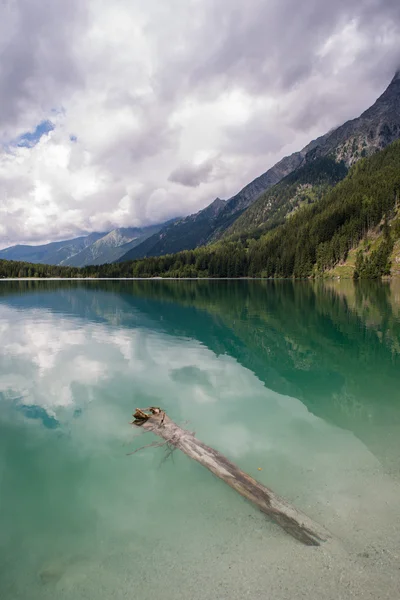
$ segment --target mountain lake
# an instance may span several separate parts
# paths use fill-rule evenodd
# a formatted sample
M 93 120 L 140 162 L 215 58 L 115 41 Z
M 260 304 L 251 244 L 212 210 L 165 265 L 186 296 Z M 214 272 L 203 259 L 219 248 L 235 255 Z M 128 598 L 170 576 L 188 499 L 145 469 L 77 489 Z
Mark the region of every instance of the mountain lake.
M 400 593 L 400 283 L 279 281 L 4 281 L 0 283 L 0 600 L 123 600 L 265 600 L 398 600 Z M 164 447 L 150 447 L 131 453 L 157 439 L 130 425 L 135 407 L 161 406 L 171 418 L 328 529 L 332 537 L 318 547 L 303 546 L 206 469 L 177 450 L 168 456 Z

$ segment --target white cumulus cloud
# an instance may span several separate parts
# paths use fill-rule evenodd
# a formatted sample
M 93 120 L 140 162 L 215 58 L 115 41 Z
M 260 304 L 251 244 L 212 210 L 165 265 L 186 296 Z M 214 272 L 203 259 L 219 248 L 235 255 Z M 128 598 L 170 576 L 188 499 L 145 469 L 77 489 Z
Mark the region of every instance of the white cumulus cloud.
M 318 135 L 367 108 L 384 89 L 400 62 L 398 42 L 400 30 L 400 3 L 390 0 L 379 2 L 344 0 L 329 4 L 307 0 L 300 5 L 293 0 L 245 1 L 187 0 L 156 1 L 98 0 L 7 0 L 0 6 L 0 104 L 0 246 L 49 241 L 114 227 L 150 224 L 199 210 L 217 197 L 228 198 L 284 155 L 299 148 Z M 55 126 L 36 143 L 21 147 L 13 142 L 48 119 Z

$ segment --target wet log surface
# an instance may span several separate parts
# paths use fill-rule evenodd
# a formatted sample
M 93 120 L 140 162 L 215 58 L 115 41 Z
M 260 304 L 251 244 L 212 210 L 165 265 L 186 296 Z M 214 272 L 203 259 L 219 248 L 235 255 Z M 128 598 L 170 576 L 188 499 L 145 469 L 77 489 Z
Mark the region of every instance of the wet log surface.
M 136 409 L 133 424 L 159 436 L 171 447 L 178 449 L 208 469 L 241 495 L 254 504 L 284 529 L 288 533 L 301 542 L 307 545 L 318 546 L 330 536 L 323 527 L 313 521 L 306 515 L 268 488 L 246 473 L 220 453 L 197 439 L 194 434 L 180 427 L 169 418 L 164 411 L 153 406 L 147 409 Z

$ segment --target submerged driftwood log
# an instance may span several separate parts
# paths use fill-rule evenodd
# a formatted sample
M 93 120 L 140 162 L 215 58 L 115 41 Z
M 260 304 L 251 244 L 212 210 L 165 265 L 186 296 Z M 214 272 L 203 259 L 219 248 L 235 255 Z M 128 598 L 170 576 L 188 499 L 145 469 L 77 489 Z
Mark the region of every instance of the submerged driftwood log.
M 256 505 L 259 509 L 270 517 L 292 536 L 307 545 L 318 546 L 321 541 L 325 541 L 329 536 L 323 528 L 271 490 L 240 469 L 217 451 L 198 440 L 192 433 L 180 427 L 169 418 L 164 411 L 156 407 L 151 407 L 147 409 L 135 409 L 133 424 L 153 433 L 164 439 L 166 444 L 178 449 L 204 466 L 244 497 Z

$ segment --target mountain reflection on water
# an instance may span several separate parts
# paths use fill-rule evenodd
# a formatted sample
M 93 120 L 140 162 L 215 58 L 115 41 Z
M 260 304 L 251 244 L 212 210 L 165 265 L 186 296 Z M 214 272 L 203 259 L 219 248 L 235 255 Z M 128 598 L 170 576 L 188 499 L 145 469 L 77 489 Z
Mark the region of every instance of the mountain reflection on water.
M 351 597 L 364 600 L 393 599 L 399 586 L 400 494 L 400 286 L 384 283 L 257 281 L 0 281 L 0 590 L 1 600 L 76 600 L 136 597 L 142 600 L 220 600 L 265 599 L 265 589 L 280 600 L 302 597 L 323 600 Z M 135 406 L 161 405 L 176 421 L 195 431 L 198 436 L 332 530 L 334 541 L 313 553 L 296 543 L 197 464 L 178 453 L 164 463 L 163 448 L 149 448 L 130 457 L 125 455 L 146 442 L 138 441 L 128 423 Z
M 101 282 L 8 282 L 0 286 L 0 304 L 20 309 L 39 309 L 126 329 L 145 328 L 168 334 L 197 340 L 218 355 L 227 354 L 252 371 L 271 390 L 300 399 L 309 410 L 317 416 L 365 436 L 365 425 L 386 426 L 393 430 L 400 425 L 400 284 L 366 282 L 355 285 L 351 282 L 332 283 L 224 281 L 167 281 Z M 364 442 L 373 445 L 373 439 Z

